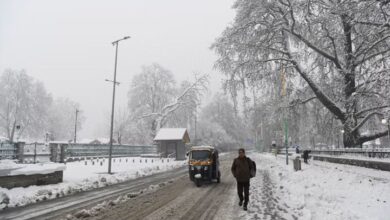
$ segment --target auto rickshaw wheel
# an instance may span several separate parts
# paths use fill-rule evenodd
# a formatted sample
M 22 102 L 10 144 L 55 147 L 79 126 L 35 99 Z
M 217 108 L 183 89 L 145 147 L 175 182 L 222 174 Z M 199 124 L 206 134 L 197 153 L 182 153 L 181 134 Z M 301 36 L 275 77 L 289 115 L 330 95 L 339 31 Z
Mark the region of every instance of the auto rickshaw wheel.
M 195 183 L 197 187 L 200 187 L 201 185 L 201 180 L 199 179 L 195 179 Z
M 221 174 L 219 170 L 218 172 L 217 183 L 220 183 L 221 178 Z

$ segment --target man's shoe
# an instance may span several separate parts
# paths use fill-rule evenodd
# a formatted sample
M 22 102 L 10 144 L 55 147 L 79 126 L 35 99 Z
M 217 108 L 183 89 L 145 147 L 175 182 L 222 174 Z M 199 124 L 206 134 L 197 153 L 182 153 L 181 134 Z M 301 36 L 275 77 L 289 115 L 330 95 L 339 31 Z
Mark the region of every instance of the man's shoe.
M 242 206 L 243 205 L 243 201 L 240 201 L 239 204 L 239 206 Z
M 243 209 L 245 211 L 247 211 L 247 206 L 244 206 Z

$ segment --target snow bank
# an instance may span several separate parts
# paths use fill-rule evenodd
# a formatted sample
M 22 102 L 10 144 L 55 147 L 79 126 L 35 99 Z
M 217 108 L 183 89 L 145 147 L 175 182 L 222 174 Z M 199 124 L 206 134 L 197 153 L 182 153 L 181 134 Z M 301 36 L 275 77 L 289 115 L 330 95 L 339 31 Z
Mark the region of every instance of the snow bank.
M 41 174 L 45 174 L 52 173 L 58 171 L 62 171 L 66 169 L 66 167 L 64 164 L 50 163 L 43 163 L 39 164 L 30 164 L 18 169 L 14 170 L 11 171 L 9 175 L 13 176 L 14 175 L 26 175 Z
M 292 165 L 292 160 L 286 167 L 284 156 L 275 157 L 274 155 L 257 153 L 250 156 L 257 162 L 260 173 L 268 171 L 277 198 L 284 202 L 288 208 L 285 208 L 289 214 L 290 218 L 283 216 L 287 219 L 293 219 L 292 214 L 299 219 L 357 219 L 384 220 L 389 218 L 390 212 L 390 172 L 339 164 L 335 164 L 318 161 L 313 161 L 308 165 L 302 163 L 302 171 L 294 172 Z M 258 206 L 262 206 L 259 196 L 252 195 L 251 200 Z M 254 180 L 251 186 L 253 190 L 260 189 L 259 180 Z M 263 191 L 259 190 L 260 196 Z
M 112 171 L 114 174 L 107 174 L 108 159 L 99 159 L 67 163 L 64 173 L 64 182 L 57 184 L 41 186 L 32 186 L 24 188 L 19 187 L 11 189 L 0 188 L 0 195 L 5 194 L 10 200 L 5 204 L 0 203 L 0 210 L 7 207 L 13 207 L 22 206 L 40 201 L 57 198 L 59 197 L 106 186 L 114 184 L 144 176 L 166 171 L 184 166 L 188 161 L 176 161 L 172 159 L 144 158 L 137 157 L 135 158 L 114 158 L 112 165 Z
M 21 164 L 17 164 L 14 160 L 0 160 L 0 170 L 17 169 L 21 168 L 25 165 Z
M 0 160 L 0 175 L 14 176 L 15 175 L 26 175 L 41 174 L 45 174 L 52 173 L 56 171 L 62 171 L 66 169 L 66 167 L 64 164 L 54 163 L 49 163 L 27 164 L 17 164 L 15 161 L 11 160 Z

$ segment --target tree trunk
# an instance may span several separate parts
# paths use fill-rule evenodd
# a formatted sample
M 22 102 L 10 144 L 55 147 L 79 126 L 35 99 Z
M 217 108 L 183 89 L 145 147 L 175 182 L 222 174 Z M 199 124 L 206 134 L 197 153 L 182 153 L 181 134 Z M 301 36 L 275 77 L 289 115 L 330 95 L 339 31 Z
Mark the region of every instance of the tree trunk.
M 356 99 L 354 94 L 356 90 L 354 58 L 352 54 L 353 54 L 352 40 L 352 32 L 351 17 L 347 15 L 342 15 L 341 17 L 343 25 L 344 37 L 344 49 L 346 64 L 346 72 L 341 71 L 344 75 L 344 81 L 345 111 L 345 120 L 343 121 L 344 127 L 343 142 L 345 148 L 358 147 L 362 147 L 362 144 L 360 142 L 360 134 L 359 129 L 353 130 L 354 127 L 357 126 L 358 122 L 356 117 L 357 107 Z

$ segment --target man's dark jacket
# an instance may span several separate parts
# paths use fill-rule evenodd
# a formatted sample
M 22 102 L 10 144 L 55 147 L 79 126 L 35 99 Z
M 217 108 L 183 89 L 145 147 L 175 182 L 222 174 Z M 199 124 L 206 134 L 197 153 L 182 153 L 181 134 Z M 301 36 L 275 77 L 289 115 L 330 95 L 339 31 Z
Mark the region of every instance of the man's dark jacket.
M 250 169 L 252 168 L 252 164 L 250 159 L 248 157 L 244 157 L 242 158 L 238 157 L 234 159 L 231 169 L 233 176 L 236 178 L 237 182 L 249 182 L 250 178 Z

